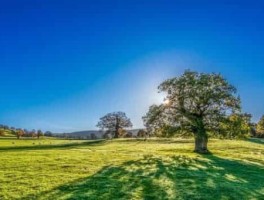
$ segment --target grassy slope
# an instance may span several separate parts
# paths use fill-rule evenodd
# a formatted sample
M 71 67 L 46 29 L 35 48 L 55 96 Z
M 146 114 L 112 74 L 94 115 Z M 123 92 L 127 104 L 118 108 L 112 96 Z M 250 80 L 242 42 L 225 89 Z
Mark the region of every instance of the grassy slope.
M 191 140 L 152 140 L 148 142 L 132 140 L 102 141 L 95 142 L 56 140 L 28 140 L 0 139 L 0 199 L 129 199 L 241 199 L 264 199 L 264 144 L 260 141 L 245 141 L 211 140 L 209 145 L 213 155 L 199 155 L 192 153 L 193 144 Z
M 14 134 L 12 134 L 12 131 L 8 129 L 9 130 L 1 129 L 0 127 L 0 134 L 1 132 L 0 136 L 1 134 L 0 138 L 1 137 L 3 137 L 3 136 L 6 137 L 14 137 Z M 2 133 L 3 135 L 2 134 L 1 136 Z

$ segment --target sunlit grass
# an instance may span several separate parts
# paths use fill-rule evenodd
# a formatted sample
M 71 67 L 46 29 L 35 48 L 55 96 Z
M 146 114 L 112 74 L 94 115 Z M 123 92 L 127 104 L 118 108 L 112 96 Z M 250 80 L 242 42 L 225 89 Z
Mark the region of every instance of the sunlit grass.
M 209 144 L 212 155 L 200 155 L 193 153 L 193 140 L 172 139 L 166 140 L 121 140 L 86 142 L 88 141 L 51 140 L 30 140 L 0 139 L 0 199 L 261 199 L 264 195 L 264 144 L 261 140 L 247 141 L 215 140 L 211 140 Z

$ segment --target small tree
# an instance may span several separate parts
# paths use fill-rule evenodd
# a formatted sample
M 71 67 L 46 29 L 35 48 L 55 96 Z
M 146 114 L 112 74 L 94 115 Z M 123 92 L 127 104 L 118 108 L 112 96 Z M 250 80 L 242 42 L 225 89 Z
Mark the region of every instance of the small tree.
M 125 135 L 122 136 L 125 138 L 132 138 L 133 137 L 133 133 L 131 132 L 126 132 Z
M 97 138 L 96 134 L 94 133 L 92 133 L 90 137 L 92 141 L 93 140 L 96 140 Z
M 30 132 L 31 137 L 33 138 L 37 136 L 36 130 L 35 129 L 31 129 L 33 130 Z
M 159 87 L 159 91 L 167 94 L 165 104 L 158 106 L 152 106 L 147 114 L 143 119 L 147 128 L 154 128 L 165 126 L 177 127 L 181 130 L 189 131 L 193 133 L 195 140 L 195 152 L 204 153 L 208 152 L 207 144 L 208 142 L 208 132 L 218 129 L 221 121 L 230 113 L 234 113 L 240 109 L 240 102 L 239 98 L 235 96 L 236 89 L 225 80 L 221 75 L 212 73 L 212 74 L 199 73 L 190 71 L 186 71 L 183 75 L 179 77 L 173 78 L 163 82 Z
M 20 129 L 16 131 L 17 139 L 19 139 L 25 134 L 23 130 L 21 129 Z
M 48 137 L 52 137 L 52 132 L 50 131 L 46 131 L 44 134 L 44 136 Z
M 9 128 L 9 126 L 5 125 L 3 125 L 3 129 L 6 130 L 10 129 Z
M 107 131 L 110 131 L 114 136 L 114 138 L 118 138 L 120 135 L 120 130 L 123 130 L 121 129 L 132 127 L 132 124 L 130 120 L 126 115 L 124 112 L 112 112 L 114 113 L 110 113 L 101 118 L 97 125 L 97 127 L 101 128 L 102 129 L 107 129 Z
M 5 131 L 4 130 L 0 128 L 0 136 L 4 136 L 5 135 Z
M 264 115 L 263 115 L 260 120 L 257 124 L 256 133 L 257 131 L 257 137 L 264 137 Z
M 37 137 L 38 139 L 42 136 L 44 135 L 42 131 L 40 130 L 38 130 L 37 133 Z

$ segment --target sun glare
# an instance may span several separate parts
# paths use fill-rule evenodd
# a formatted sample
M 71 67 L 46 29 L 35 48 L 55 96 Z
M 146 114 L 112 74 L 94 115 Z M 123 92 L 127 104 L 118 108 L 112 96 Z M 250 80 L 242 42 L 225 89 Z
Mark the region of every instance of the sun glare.
M 170 101 L 169 99 L 165 99 L 164 101 L 164 105 L 169 105 Z

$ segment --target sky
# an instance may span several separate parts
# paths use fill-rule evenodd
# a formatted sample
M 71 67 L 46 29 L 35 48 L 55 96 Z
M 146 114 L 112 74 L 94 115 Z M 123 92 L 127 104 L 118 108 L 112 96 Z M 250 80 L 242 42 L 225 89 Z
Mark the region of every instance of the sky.
M 141 118 L 147 111 L 150 105 L 161 103 L 164 97 L 157 92 L 158 85 L 166 79 L 181 75 L 187 68 L 200 72 L 215 72 L 220 73 L 232 84 L 237 88 L 242 101 L 243 112 L 251 113 L 255 122 L 264 114 L 264 2 L 260 0 L 242 1 L 223 0 L 219 1 L 162 0 L 22 0 L 0 1 L 0 67 L 1 71 L 0 84 L 0 123 L 20 128 L 49 130 L 55 132 L 68 132 L 95 129 L 99 118 L 109 112 L 118 111 L 124 111 L 131 120 L 135 128 L 144 127 Z

